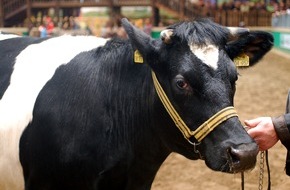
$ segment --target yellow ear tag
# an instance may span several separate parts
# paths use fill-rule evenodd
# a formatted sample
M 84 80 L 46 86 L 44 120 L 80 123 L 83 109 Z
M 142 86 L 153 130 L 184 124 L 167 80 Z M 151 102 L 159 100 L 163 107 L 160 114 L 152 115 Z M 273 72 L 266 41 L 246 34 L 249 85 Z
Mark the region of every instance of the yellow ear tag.
M 243 53 L 238 56 L 234 58 L 234 62 L 237 68 L 238 67 L 248 67 L 249 65 L 249 56 L 248 56 L 244 53 Z
M 143 58 L 139 51 L 137 50 L 135 50 L 134 55 L 134 62 L 137 63 L 144 63 Z

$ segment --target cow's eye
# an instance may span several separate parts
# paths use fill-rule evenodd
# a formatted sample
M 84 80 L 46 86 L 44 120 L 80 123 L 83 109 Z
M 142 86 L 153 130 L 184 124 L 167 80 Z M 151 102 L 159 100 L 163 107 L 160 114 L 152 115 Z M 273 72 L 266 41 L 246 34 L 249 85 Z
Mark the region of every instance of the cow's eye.
M 186 89 L 188 87 L 188 83 L 183 79 L 177 79 L 176 82 L 177 87 L 181 89 Z

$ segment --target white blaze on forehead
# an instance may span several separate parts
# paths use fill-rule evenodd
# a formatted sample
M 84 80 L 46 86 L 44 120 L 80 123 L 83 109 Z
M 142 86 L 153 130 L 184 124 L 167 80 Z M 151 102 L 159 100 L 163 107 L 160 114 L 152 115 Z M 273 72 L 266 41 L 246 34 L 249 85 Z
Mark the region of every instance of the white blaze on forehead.
M 227 27 L 227 28 L 230 32 L 232 36 L 236 36 L 238 34 L 242 32 L 247 32 L 245 31 L 249 32 L 250 30 L 246 28 L 236 27 Z
M 214 68 L 212 69 L 216 69 L 218 68 L 218 64 L 219 52 L 218 48 L 214 45 L 209 44 L 204 46 L 199 46 L 192 44 L 190 45 L 189 45 L 191 50 L 196 57 L 197 57 L 204 63 L 210 67 Z
M 55 71 L 59 66 L 67 63 L 78 54 L 104 45 L 107 40 L 100 38 L 84 36 L 75 37 L 69 36 L 63 36 L 61 37 L 53 38 L 38 44 L 34 44 L 29 46 L 25 49 L 17 56 L 9 87 L 8 87 L 0 101 L 0 129 L 21 126 L 23 129 L 32 119 L 32 112 L 35 101 L 40 91 L 46 83 L 53 75 Z

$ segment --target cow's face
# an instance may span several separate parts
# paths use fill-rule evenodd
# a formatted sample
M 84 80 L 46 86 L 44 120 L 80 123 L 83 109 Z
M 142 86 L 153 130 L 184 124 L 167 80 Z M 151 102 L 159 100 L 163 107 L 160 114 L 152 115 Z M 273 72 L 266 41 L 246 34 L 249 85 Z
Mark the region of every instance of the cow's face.
M 271 35 L 265 32 L 250 32 L 245 29 L 226 28 L 216 24 L 208 20 L 202 20 L 190 22 L 185 22 L 174 25 L 165 30 L 161 34 L 161 39 L 155 40 L 145 34 L 132 26 L 128 22 L 124 20 L 123 24 L 131 41 L 133 48 L 137 49 L 142 55 L 146 63 L 152 68 L 171 103 L 175 109 L 191 131 L 195 130 L 202 124 L 216 113 L 225 108 L 233 105 L 235 90 L 235 83 L 238 78 L 238 73 L 233 60 L 241 54 L 246 54 L 249 58 L 249 65 L 251 66 L 257 62 L 272 47 L 273 39 Z M 178 128 L 174 126 L 170 128 L 162 129 L 164 136 L 168 139 L 168 144 L 173 151 L 180 153 L 189 158 L 194 159 L 200 158 L 205 160 L 208 167 L 214 170 L 233 173 L 243 171 L 254 167 L 258 150 L 256 143 L 250 138 L 237 117 L 231 117 L 218 125 L 215 129 L 199 142 L 193 137 L 188 138 L 192 144 L 183 138 L 181 133 Z M 171 126 L 173 121 L 167 121 Z

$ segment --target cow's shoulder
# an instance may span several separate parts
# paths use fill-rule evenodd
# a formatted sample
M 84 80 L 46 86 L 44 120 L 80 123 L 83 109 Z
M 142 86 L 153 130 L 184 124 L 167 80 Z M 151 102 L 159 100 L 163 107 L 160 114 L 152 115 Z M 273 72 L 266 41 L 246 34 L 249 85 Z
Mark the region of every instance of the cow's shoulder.
M 104 45 L 108 41 L 104 39 L 90 36 L 62 36 L 60 37 L 56 37 L 44 39 L 36 38 L 13 38 L 1 41 L 0 43 L 6 43 L 10 45 L 13 43 L 19 43 L 19 46 L 23 45 L 20 49 L 16 50 L 12 46 L 10 51 L 6 50 L 5 59 L 0 59 L 0 116 L 0 126 L 6 127 L 8 122 L 9 126 L 14 126 L 17 121 L 23 127 L 27 125 L 32 119 L 32 112 L 36 98 L 43 87 L 54 75 L 55 71 L 61 66 L 67 64 L 79 54 L 83 52 L 86 52 Z M 22 105 L 20 110 L 18 105 Z
M 26 48 L 30 45 L 33 44 L 38 44 L 48 39 L 41 38 L 23 37 L 21 37 L 14 35 L 9 34 L 5 35 L 4 34 L 0 34 L 0 50 L 1 48 L 0 55 L 1 59 L 0 60 L 0 98 L 2 97 L 5 90 L 8 87 L 11 75 L 12 75 L 13 69 L 16 62 L 16 57 Z

